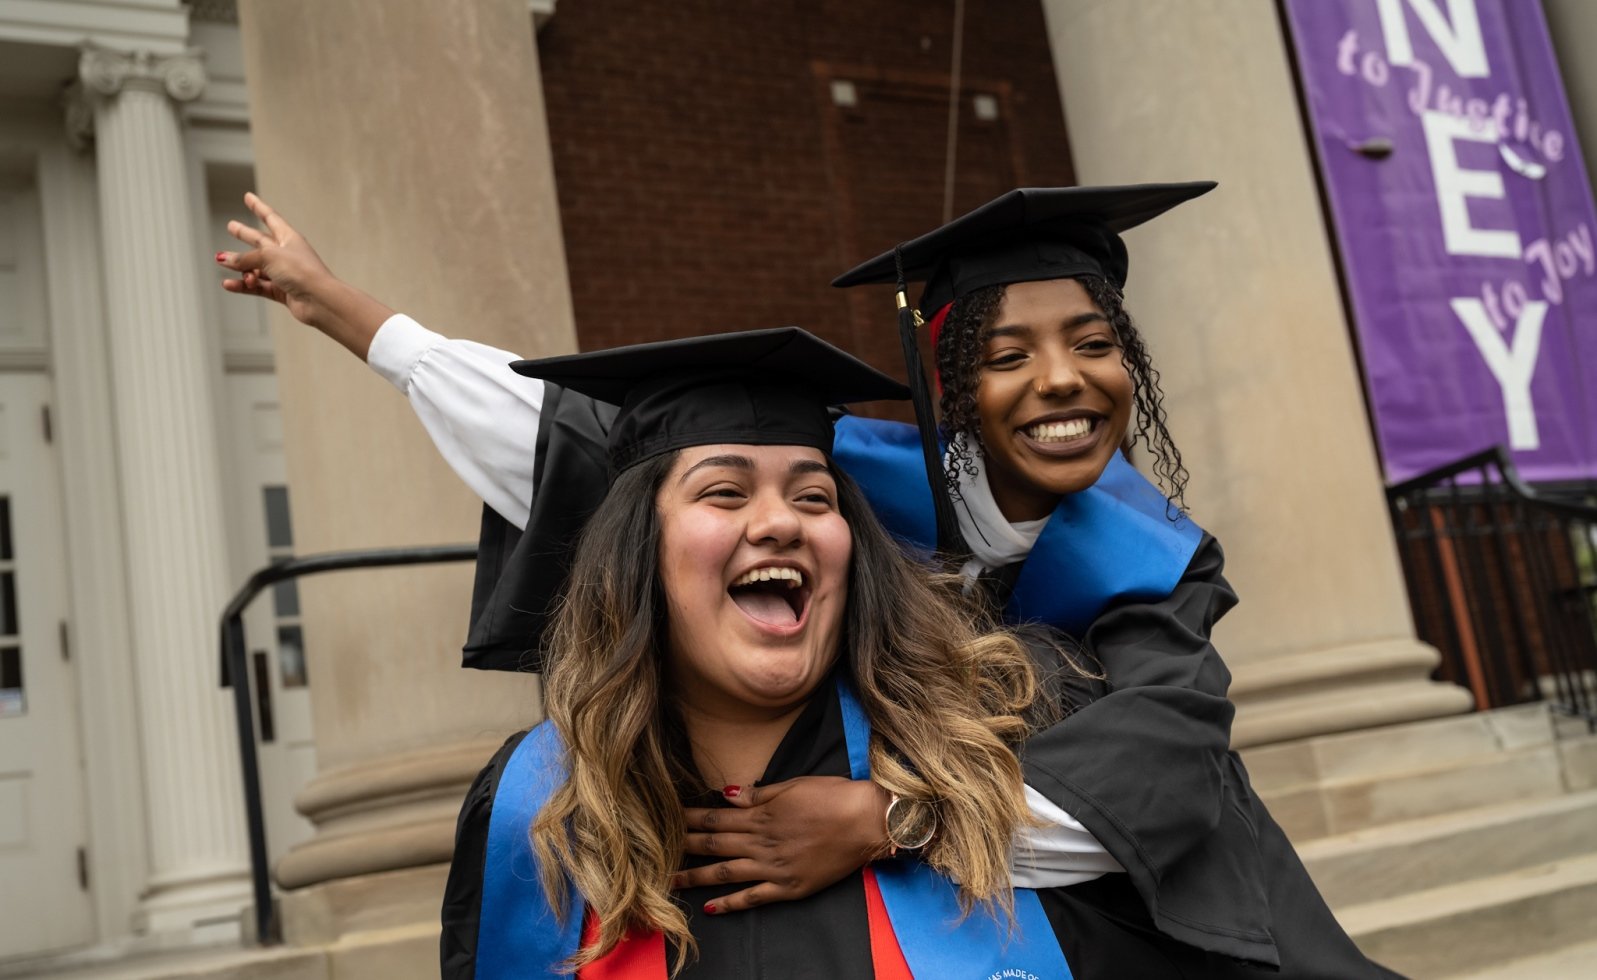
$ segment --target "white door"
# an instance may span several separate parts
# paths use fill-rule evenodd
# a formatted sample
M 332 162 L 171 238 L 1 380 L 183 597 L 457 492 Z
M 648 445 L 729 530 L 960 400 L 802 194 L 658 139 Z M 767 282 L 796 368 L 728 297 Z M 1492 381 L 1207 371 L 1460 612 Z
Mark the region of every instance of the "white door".
M 266 591 L 246 610 L 245 629 L 249 679 L 252 688 L 269 854 L 273 863 L 291 847 L 310 836 L 313 826 L 293 809 L 292 799 L 317 772 L 306 664 L 306 641 L 300 619 L 299 596 L 301 585 L 290 580 Z M 276 380 L 272 373 L 231 372 L 226 377 L 230 455 L 227 483 L 230 489 L 231 563 L 236 584 L 273 560 L 294 555 Z M 315 588 L 313 578 L 302 587 Z
M 42 374 L 0 372 L 0 960 L 84 944 L 92 939 L 93 913 L 86 881 L 86 825 L 76 686 L 71 659 L 64 542 L 57 459 L 46 437 L 50 384 Z

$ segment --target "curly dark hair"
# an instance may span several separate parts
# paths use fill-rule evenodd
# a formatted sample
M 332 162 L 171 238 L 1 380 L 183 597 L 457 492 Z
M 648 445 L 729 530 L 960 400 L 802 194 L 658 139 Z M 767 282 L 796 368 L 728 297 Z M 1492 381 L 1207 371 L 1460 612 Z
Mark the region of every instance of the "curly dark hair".
M 946 469 L 950 487 L 957 494 L 959 472 L 976 473 L 974 449 L 982 446 L 976 395 L 985 344 L 1006 290 L 1002 284 L 976 290 L 956 300 L 944 323 L 934 355 L 942 389 L 940 401 L 941 428 L 950 445 Z M 1186 512 L 1185 491 L 1190 476 L 1168 430 L 1159 371 L 1153 366 L 1144 341 L 1124 307 L 1122 292 L 1104 277 L 1082 276 L 1077 279 L 1111 324 L 1133 383 L 1136 420 L 1127 442 L 1141 442 L 1153 457 L 1152 471 L 1174 507 L 1172 519 Z M 964 441 L 952 438 L 963 433 Z

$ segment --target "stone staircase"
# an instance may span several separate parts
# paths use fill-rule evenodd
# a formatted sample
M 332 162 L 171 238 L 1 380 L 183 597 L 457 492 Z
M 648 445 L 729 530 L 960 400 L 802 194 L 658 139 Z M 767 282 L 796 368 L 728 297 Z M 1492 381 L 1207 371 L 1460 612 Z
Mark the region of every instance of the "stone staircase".
M 1266 746 L 1242 752 L 1257 789 L 1293 841 L 1315 881 L 1349 933 L 1375 959 L 1414 978 L 1597 976 L 1597 740 L 1582 724 L 1554 718 L 1542 704 Z
M 1372 957 L 1417 980 L 1564 980 L 1597 976 L 1597 739 L 1583 725 L 1555 720 L 1543 706 L 1529 706 L 1263 746 L 1242 752 L 1256 787 L 1288 834 L 1343 925 Z M 40 972 L 0 969 L 0 976 L 48 976 L 55 980 L 324 980 L 331 977 L 420 975 L 416 964 L 430 963 L 438 928 L 430 922 L 404 929 L 373 922 L 358 938 L 300 948 L 201 950 L 123 957 L 107 962 L 64 962 Z

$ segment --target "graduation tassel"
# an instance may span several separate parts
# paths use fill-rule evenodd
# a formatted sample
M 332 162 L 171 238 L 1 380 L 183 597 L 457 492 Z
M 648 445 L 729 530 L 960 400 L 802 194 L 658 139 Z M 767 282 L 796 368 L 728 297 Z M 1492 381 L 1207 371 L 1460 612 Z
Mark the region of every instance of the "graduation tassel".
M 959 529 L 944 469 L 935 416 L 917 341 L 916 330 L 922 323 L 920 314 L 908 303 L 901 248 L 895 248 L 894 255 L 897 276 L 896 297 L 899 332 L 904 361 L 935 513 L 937 548 L 939 555 L 952 562 L 963 561 L 968 551 Z

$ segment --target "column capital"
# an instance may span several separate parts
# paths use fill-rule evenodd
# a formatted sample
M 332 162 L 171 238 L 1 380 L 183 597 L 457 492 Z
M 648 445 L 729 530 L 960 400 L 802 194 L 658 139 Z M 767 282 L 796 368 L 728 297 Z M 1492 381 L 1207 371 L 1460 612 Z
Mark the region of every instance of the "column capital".
M 126 50 L 85 42 L 80 47 L 78 77 L 67 89 L 62 99 L 64 122 L 70 145 L 81 150 L 87 148 L 94 136 L 94 109 L 97 102 L 112 99 L 124 91 L 135 88 L 164 93 L 176 103 L 192 101 L 201 95 L 208 81 L 204 65 L 204 52 L 196 47 L 178 53 L 160 54 L 142 50 Z
M 90 43 L 80 45 L 79 80 L 87 93 L 102 97 L 113 97 L 130 87 L 163 91 L 176 102 L 192 101 L 200 96 L 207 82 L 203 50 L 195 48 L 172 54 L 158 54 L 143 50 L 127 51 Z
M 74 80 L 65 89 L 60 100 L 68 143 L 74 150 L 87 151 L 93 142 L 94 130 L 94 107 L 89 94 L 81 80 Z

